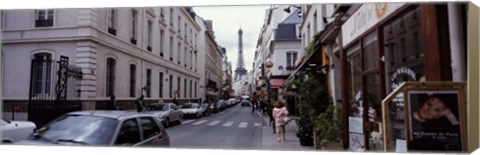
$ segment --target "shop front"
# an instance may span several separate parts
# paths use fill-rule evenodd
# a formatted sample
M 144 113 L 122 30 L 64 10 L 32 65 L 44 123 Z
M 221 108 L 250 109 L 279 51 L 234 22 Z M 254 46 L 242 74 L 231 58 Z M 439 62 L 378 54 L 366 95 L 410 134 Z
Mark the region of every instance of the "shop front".
M 382 100 L 403 82 L 410 81 L 452 81 L 451 55 L 448 24 L 448 20 L 444 19 L 448 13 L 446 4 L 377 3 L 373 4 L 364 4 L 343 23 L 341 30 L 341 47 L 339 53 L 342 64 L 342 90 L 343 100 L 347 101 L 348 113 L 349 118 L 344 118 L 348 125 L 349 150 L 357 151 L 364 150 L 383 151 L 382 124 Z M 398 96 L 399 100 L 398 108 L 402 108 L 402 96 Z

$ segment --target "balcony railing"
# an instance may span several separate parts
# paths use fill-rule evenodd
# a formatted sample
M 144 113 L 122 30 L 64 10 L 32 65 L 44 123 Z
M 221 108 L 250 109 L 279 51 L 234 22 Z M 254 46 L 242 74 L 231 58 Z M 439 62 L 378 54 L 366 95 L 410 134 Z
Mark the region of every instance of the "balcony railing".
M 137 40 L 135 38 L 131 38 L 130 43 L 131 41 L 131 43 L 136 45 L 137 44 Z
M 53 25 L 53 19 L 50 19 L 46 20 L 35 20 L 35 27 L 52 27 Z
M 107 32 L 113 35 L 116 35 L 116 30 L 113 28 L 109 27 L 107 31 L 109 31 Z

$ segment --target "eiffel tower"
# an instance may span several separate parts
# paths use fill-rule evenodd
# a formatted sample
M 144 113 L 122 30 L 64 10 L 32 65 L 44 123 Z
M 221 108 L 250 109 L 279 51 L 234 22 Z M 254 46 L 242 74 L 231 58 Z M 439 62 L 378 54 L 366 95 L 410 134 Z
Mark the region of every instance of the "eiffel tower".
M 243 51 L 243 47 L 242 36 L 243 32 L 241 28 L 240 28 L 238 32 L 239 36 L 239 52 L 238 57 L 237 66 L 235 70 L 234 81 L 236 82 L 242 79 L 243 76 L 246 76 L 247 72 L 248 71 L 244 68 Z

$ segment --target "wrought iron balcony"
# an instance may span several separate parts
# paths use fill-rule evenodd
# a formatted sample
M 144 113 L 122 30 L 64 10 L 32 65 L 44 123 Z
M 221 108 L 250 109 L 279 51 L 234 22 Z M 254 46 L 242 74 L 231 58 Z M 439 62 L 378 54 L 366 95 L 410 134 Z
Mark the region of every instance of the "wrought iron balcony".
M 36 20 L 35 23 L 35 27 L 52 27 L 53 25 L 53 19 L 49 19 L 47 20 Z
M 130 43 L 131 41 L 131 43 L 136 45 L 137 44 L 137 40 L 135 38 L 131 38 Z
M 109 27 L 107 31 L 109 31 L 107 32 L 113 35 L 116 35 L 116 30 L 113 28 Z

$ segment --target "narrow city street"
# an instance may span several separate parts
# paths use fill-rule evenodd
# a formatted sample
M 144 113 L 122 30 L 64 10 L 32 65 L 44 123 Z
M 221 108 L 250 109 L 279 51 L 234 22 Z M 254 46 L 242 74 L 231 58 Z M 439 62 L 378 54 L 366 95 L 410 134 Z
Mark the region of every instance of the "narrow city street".
M 254 117 L 251 112 L 251 107 L 242 107 L 238 104 L 223 111 L 209 116 L 196 119 L 184 119 L 181 125 L 176 125 L 166 129 L 170 137 L 171 147 L 176 148 L 187 148 L 210 149 L 259 149 L 261 146 L 261 136 L 262 126 L 267 125 L 261 116 Z

